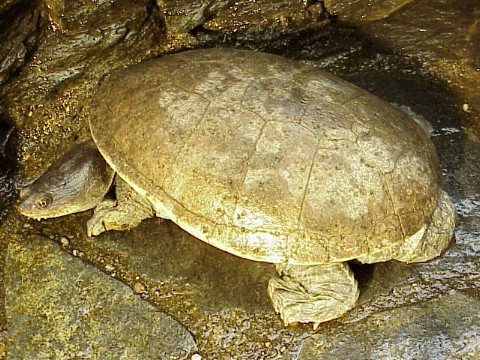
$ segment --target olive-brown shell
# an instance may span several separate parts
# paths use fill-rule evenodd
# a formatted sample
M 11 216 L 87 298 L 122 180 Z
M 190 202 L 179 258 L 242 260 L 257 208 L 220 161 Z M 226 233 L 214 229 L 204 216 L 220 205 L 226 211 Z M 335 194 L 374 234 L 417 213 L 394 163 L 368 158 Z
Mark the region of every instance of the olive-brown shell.
M 158 212 L 203 241 L 239 256 L 261 261 L 307 264 L 352 259 L 401 241 L 420 230 L 434 210 L 441 188 L 439 165 L 434 147 L 425 132 L 403 112 L 363 90 L 326 72 L 296 61 L 260 52 L 229 49 L 209 49 L 188 51 L 144 62 L 115 73 L 101 85 L 92 104 L 90 124 L 92 135 L 102 154 L 118 174 L 153 203 Z

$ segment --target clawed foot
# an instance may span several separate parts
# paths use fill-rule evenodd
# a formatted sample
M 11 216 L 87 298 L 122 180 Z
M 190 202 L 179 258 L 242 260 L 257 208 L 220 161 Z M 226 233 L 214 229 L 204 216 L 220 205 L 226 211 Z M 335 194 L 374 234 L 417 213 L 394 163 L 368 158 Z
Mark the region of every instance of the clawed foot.
M 104 200 L 95 208 L 93 217 L 87 222 L 87 234 L 89 237 L 96 236 L 108 230 L 112 227 L 108 226 L 112 223 L 112 219 L 109 219 L 111 213 L 117 204 L 116 200 Z
M 136 227 L 141 221 L 147 217 L 151 217 L 151 211 L 146 211 L 143 213 L 138 209 L 134 212 L 129 208 L 118 206 L 117 202 L 113 200 L 105 200 L 99 204 L 95 210 L 92 218 L 87 223 L 87 234 L 89 237 L 96 236 L 106 231 L 113 230 L 124 231 Z
M 133 190 L 127 183 L 117 177 L 116 184 L 116 194 L 117 200 L 106 199 L 97 206 L 92 217 L 87 224 L 87 233 L 89 237 L 98 235 L 105 231 L 112 230 L 125 230 L 133 228 L 140 224 L 144 219 L 152 217 L 155 213 L 149 201 L 142 195 Z

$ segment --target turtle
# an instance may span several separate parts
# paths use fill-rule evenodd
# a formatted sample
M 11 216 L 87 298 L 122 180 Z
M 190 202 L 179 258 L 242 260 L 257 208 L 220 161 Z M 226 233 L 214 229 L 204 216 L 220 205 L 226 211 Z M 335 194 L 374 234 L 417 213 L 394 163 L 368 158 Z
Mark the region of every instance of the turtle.
M 428 134 L 405 112 L 364 90 L 330 73 L 299 61 L 258 51 L 227 48 L 191 50 L 147 60 L 112 73 L 101 82 L 89 108 L 89 124 L 92 139 L 80 144 L 58 160 L 34 182 L 23 190 L 18 208 L 23 215 L 37 219 L 61 216 L 94 208 L 94 214 L 87 224 L 87 235 L 96 236 L 105 231 L 132 229 L 144 219 L 155 216 L 170 220 L 195 237 L 222 250 L 243 258 L 274 264 L 278 273 L 269 281 L 267 290 L 274 308 L 285 324 L 308 323 L 319 324 L 342 316 L 355 306 L 360 294 L 350 262 L 373 263 L 395 260 L 407 263 L 424 262 L 439 256 L 448 248 L 453 236 L 455 217 L 451 200 L 442 187 L 439 159 Z M 104 197 L 114 181 L 116 198 Z

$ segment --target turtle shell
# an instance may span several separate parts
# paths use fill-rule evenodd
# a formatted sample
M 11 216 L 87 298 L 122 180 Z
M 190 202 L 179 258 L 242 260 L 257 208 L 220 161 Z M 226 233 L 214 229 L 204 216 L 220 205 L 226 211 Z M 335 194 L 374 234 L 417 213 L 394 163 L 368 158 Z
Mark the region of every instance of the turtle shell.
M 149 199 L 159 215 L 171 220 L 196 237 L 214 246 L 242 257 L 260 261 L 308 264 L 343 261 L 359 257 L 403 241 L 421 229 L 428 220 L 436 206 L 441 190 L 439 163 L 434 147 L 425 131 L 403 112 L 363 90 L 329 73 L 296 61 L 265 53 L 233 49 L 205 49 L 169 55 L 126 68 L 111 75 L 99 88 L 91 107 L 90 124 L 92 136 L 102 154 L 115 171 L 137 191 Z

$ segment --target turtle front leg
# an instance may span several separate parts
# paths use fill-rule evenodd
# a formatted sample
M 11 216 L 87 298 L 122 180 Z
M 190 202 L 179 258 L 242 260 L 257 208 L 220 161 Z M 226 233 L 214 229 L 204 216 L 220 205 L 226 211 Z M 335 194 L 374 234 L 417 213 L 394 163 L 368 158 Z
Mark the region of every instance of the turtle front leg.
M 95 236 L 105 231 L 112 230 L 126 230 L 136 227 L 143 220 L 154 216 L 155 212 L 148 200 L 134 190 L 124 181 L 118 176 L 116 176 L 115 184 L 116 184 L 116 200 L 107 199 L 101 202 L 95 209 L 93 217 L 87 223 L 87 232 L 88 236 Z
M 286 325 L 298 322 L 306 323 L 313 322 L 315 328 L 321 323 L 341 316 L 355 305 L 359 295 L 357 283 L 347 263 L 331 263 L 333 264 L 306 265 L 275 264 L 279 276 L 269 280 L 268 293 L 272 300 L 275 311 L 278 312 Z

